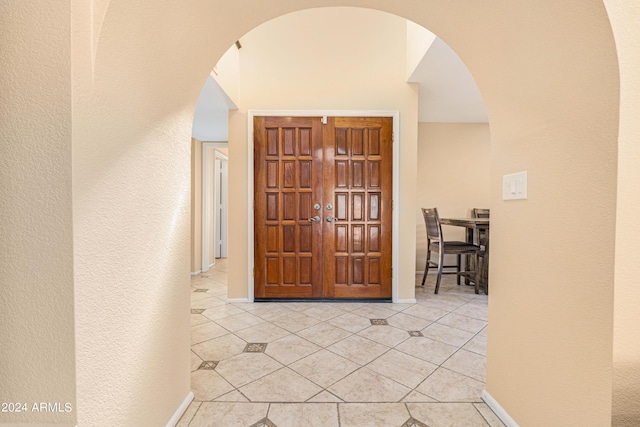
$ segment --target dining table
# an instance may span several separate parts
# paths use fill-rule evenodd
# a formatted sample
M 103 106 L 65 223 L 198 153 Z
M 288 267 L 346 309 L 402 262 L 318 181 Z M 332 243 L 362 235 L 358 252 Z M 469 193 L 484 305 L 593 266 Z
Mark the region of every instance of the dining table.
M 486 293 L 488 294 L 488 272 L 489 250 L 489 234 L 490 218 L 440 218 L 441 225 L 464 227 L 466 230 L 466 242 L 482 246 L 484 270 L 482 276 L 481 283 Z M 467 257 L 466 264 L 467 271 L 469 268 L 470 261 Z M 465 284 L 470 284 L 469 280 L 465 278 Z M 483 233 L 483 240 L 479 239 Z

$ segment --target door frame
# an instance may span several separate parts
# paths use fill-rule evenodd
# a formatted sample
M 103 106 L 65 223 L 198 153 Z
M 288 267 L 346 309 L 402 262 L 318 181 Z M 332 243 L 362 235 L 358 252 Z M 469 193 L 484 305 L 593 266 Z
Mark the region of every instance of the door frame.
M 400 129 L 399 125 L 400 115 L 399 110 L 248 110 L 247 117 L 248 133 L 247 137 L 248 151 L 247 157 L 248 165 L 248 270 L 248 302 L 254 302 L 254 215 L 254 158 L 253 154 L 254 144 L 254 116 L 261 116 L 324 117 L 393 117 L 393 160 L 392 183 L 392 203 L 400 207 L 399 176 L 400 166 L 399 162 L 400 154 Z M 392 302 L 399 302 L 398 274 L 399 270 L 399 209 L 395 208 L 392 211 Z
M 215 236 L 212 236 L 212 232 L 216 230 L 218 220 L 217 209 L 211 207 L 215 201 L 217 189 L 217 182 L 215 162 L 217 157 L 223 157 L 226 161 L 227 157 L 224 154 L 216 150 L 216 148 L 228 148 L 228 142 L 209 142 L 203 141 L 201 158 L 202 164 L 202 177 L 201 175 L 202 183 L 202 223 L 201 230 L 202 234 L 201 245 L 201 272 L 205 272 L 215 265 L 215 253 Z M 209 248 L 211 239 L 214 241 L 214 252 L 213 263 L 209 264 Z M 212 183 L 207 179 L 209 174 L 210 169 L 208 164 L 209 154 L 213 157 Z M 209 227 L 209 223 L 208 219 L 211 214 L 213 218 L 212 230 Z M 213 201 L 210 197 L 211 190 L 213 190 Z M 225 209 L 227 208 L 225 203 Z

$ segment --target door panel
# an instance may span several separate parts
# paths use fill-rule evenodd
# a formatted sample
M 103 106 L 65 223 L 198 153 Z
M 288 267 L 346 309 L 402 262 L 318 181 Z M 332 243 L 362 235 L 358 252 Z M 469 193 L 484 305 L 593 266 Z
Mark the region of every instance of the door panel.
M 324 126 L 320 118 L 254 117 L 255 275 L 255 298 L 391 298 L 391 270 L 392 118 L 329 118 Z M 317 216 L 320 221 L 309 221 Z
M 392 154 L 392 118 L 362 118 L 338 117 L 330 118 L 324 128 L 324 171 L 323 200 L 333 200 L 334 209 L 324 213 L 336 217 L 335 221 L 325 222 L 323 232 L 324 246 L 324 295 L 328 298 L 391 298 L 391 284 Z
M 322 169 L 322 156 L 314 156 L 316 151 L 322 151 L 322 126 L 318 118 L 255 117 L 254 126 L 254 191 L 255 203 L 254 216 L 255 238 L 255 298 L 317 298 L 322 296 L 322 249 L 321 222 L 310 222 L 309 219 L 320 213 L 312 208 L 321 197 Z

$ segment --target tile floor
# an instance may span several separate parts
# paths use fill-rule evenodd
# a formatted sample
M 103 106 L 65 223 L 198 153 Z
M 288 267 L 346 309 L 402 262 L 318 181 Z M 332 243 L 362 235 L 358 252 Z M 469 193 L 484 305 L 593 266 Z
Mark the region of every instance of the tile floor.
M 195 398 L 177 426 L 256 427 L 268 426 L 287 427 L 314 426 L 323 427 L 504 426 L 480 397 L 484 388 L 486 348 L 487 295 L 474 295 L 472 287 L 455 285 L 455 276 L 444 276 L 439 295 L 433 295 L 434 277 L 429 277 L 424 289 L 418 285 L 421 277 L 417 277 L 416 304 L 315 302 L 265 303 L 226 303 L 226 260 L 218 260 L 217 265 L 208 272 L 192 278 L 192 345 L 191 350 L 192 388 Z

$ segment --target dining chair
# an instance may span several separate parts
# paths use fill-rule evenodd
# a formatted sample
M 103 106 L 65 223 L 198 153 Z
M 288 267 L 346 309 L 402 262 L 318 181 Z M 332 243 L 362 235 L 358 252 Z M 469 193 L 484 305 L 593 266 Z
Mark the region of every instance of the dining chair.
M 460 286 L 460 278 L 463 276 L 473 281 L 476 287 L 476 294 L 480 283 L 481 269 L 476 267 L 473 271 L 461 271 L 461 256 L 464 255 L 472 256 L 473 263 L 470 265 L 480 266 L 480 246 L 470 243 L 462 241 L 445 241 L 443 237 L 442 229 L 437 208 L 422 208 L 426 228 L 427 240 L 427 253 L 425 269 L 422 281 L 422 286 L 424 286 L 429 268 L 431 266 L 438 266 L 438 274 L 434 293 L 437 294 L 441 283 L 442 274 L 457 274 L 457 282 Z M 444 254 L 453 254 L 457 255 L 457 264 L 450 266 L 444 266 Z M 438 252 L 438 262 L 431 261 L 431 252 Z M 443 268 L 452 268 L 456 268 L 456 272 L 444 272 Z
M 479 256 L 482 261 L 482 270 L 481 283 L 484 284 L 485 293 L 489 294 L 488 293 L 488 278 L 489 256 L 489 241 L 488 230 L 479 230 L 478 243 L 481 248 Z M 472 208 L 472 216 L 475 218 L 490 218 L 490 209 L 486 208 Z

